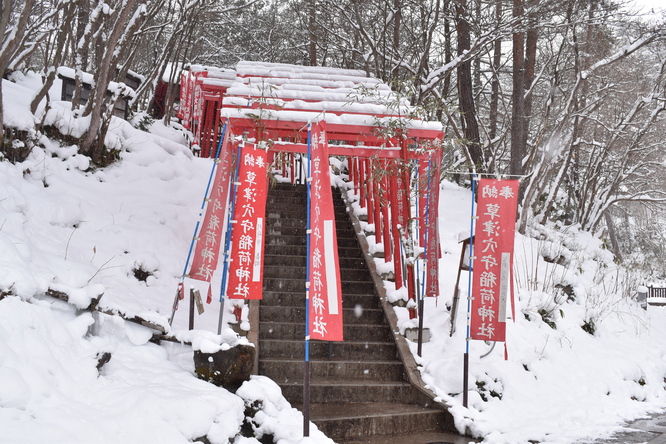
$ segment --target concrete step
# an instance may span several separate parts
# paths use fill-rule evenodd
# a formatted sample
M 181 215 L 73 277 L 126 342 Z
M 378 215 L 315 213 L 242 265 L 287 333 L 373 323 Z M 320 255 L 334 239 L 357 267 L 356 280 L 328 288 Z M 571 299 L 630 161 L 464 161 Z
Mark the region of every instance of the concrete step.
M 353 379 L 367 381 L 371 383 L 378 380 L 385 381 L 404 381 L 404 366 L 398 359 L 390 361 L 378 361 L 372 362 L 341 360 L 328 361 L 310 360 L 310 373 L 312 381 Z M 304 358 L 300 359 L 276 359 L 259 361 L 259 374 L 266 375 L 278 383 L 285 383 L 303 381 Z
M 301 256 L 305 257 L 305 245 L 264 245 L 264 255 L 266 256 L 270 255 L 277 256 Z M 348 258 L 363 259 L 363 253 L 359 247 L 348 248 L 343 246 L 338 246 L 338 257 L 341 261 L 344 258 Z
M 280 209 L 284 206 L 288 206 L 301 208 L 305 211 L 307 207 L 307 199 L 305 195 L 301 195 L 297 193 L 292 193 L 292 194 L 283 196 L 281 195 L 268 195 L 266 202 L 267 208 L 274 209 Z M 336 212 L 346 212 L 348 207 L 340 200 L 336 200 L 334 197 L 333 202 L 333 207 Z
M 301 267 L 304 269 L 306 261 L 306 256 L 292 256 L 286 255 L 264 254 L 264 264 L 265 268 L 274 266 L 295 267 Z
M 305 323 L 305 305 L 300 307 L 296 306 L 285 307 L 275 306 L 264 306 L 260 308 L 260 322 L 276 322 L 301 323 Z M 351 309 L 343 308 L 343 324 L 377 324 L 382 325 L 384 322 L 384 310 L 360 307 Z
M 306 245 L 299 246 L 283 245 L 265 245 L 265 255 L 305 256 L 306 252 Z M 362 251 L 358 246 L 351 248 L 347 248 L 343 246 L 338 246 L 338 254 L 340 259 L 345 258 L 357 258 L 363 259 L 363 255 Z
M 301 205 L 300 203 L 275 203 L 273 204 L 266 204 L 266 210 L 267 218 L 273 218 L 292 219 L 305 220 L 307 212 L 306 207 Z M 346 211 L 335 211 L 335 217 L 336 221 L 345 222 L 349 221 L 349 216 Z
M 383 325 L 361 324 L 349 324 L 343 326 L 343 332 L 345 341 L 366 341 L 379 342 L 392 340 L 393 334 L 388 326 Z M 305 323 L 275 322 L 266 321 L 261 323 L 259 331 L 259 335 L 260 339 L 279 339 L 300 340 L 304 338 L 305 334 Z
M 323 433 L 337 442 L 356 438 L 361 439 L 379 435 L 385 436 L 387 440 L 380 442 L 396 444 L 417 444 L 417 442 L 411 441 L 407 437 L 403 440 L 400 435 L 411 433 L 437 432 L 446 429 L 446 415 L 443 411 L 410 404 L 396 403 L 363 403 L 334 403 L 311 404 L 310 409 L 311 419 Z M 444 444 L 450 441 L 433 440 L 424 442 L 435 444 Z
M 268 222 L 267 225 L 266 236 L 278 236 L 282 235 L 289 236 L 306 236 L 306 230 L 305 225 L 301 226 L 290 226 L 272 225 Z M 350 227 L 345 224 L 336 225 L 336 234 L 338 238 L 352 239 L 356 239 L 356 235 Z M 280 219 L 274 218 L 273 222 Z
M 271 265 L 264 263 L 264 278 L 283 278 L 304 279 L 306 275 L 306 270 L 305 263 L 301 266 L 282 264 L 275 264 L 276 260 Z M 340 267 L 341 278 L 355 282 L 372 282 L 369 272 L 366 268 L 353 268 L 349 267 L 345 268 Z
M 266 224 L 267 228 L 280 227 L 298 227 L 305 228 L 307 221 L 304 214 L 303 217 L 295 218 L 290 219 L 290 218 L 281 216 L 280 212 L 272 211 L 266 211 Z
M 284 193 L 269 195 L 266 200 L 267 205 L 274 205 L 279 206 L 285 204 L 292 204 L 302 206 L 304 209 L 306 206 L 306 200 L 307 198 L 306 193 L 295 192 L 297 193 Z
M 286 279 L 291 279 L 301 281 L 303 284 L 299 288 L 304 289 L 304 283 L 306 279 L 305 267 L 296 267 L 273 265 L 268 266 L 264 265 L 264 289 L 267 290 L 266 283 L 269 279 L 273 280 Z M 291 290 L 279 290 L 287 292 Z
M 292 256 L 284 254 L 264 254 L 264 266 L 280 266 L 284 265 L 284 267 L 305 267 L 305 263 L 306 261 L 305 256 L 295 255 Z M 356 257 L 339 257 L 339 263 L 341 270 L 352 269 L 360 269 L 367 270 L 367 265 L 364 258 L 359 255 Z
M 265 238 L 265 245 L 274 245 L 305 246 L 307 241 L 307 237 L 305 234 L 304 229 L 302 234 L 298 235 L 278 234 L 273 233 L 274 228 L 268 228 Z M 357 239 L 354 237 L 338 237 L 337 242 L 338 248 L 359 248 Z
M 281 227 L 283 226 L 272 227 L 268 226 L 266 230 L 266 236 L 299 236 L 306 237 L 306 227 Z
M 263 289 L 268 291 L 297 292 L 304 290 L 305 286 L 305 282 L 303 278 L 286 276 L 284 277 L 275 278 L 264 276 L 263 285 Z M 350 292 L 357 294 L 374 294 L 375 289 L 372 280 L 356 281 L 347 280 L 347 276 L 341 272 L 341 288 L 343 294 Z
M 384 361 L 396 359 L 396 345 L 392 342 L 372 342 L 368 341 L 358 342 L 334 342 L 310 341 L 310 358 L 314 360 L 319 359 L 338 359 L 374 361 Z M 305 351 L 304 340 L 269 340 L 259 339 L 259 360 L 274 358 L 283 359 L 303 359 Z
M 410 402 L 414 399 L 411 385 L 406 382 L 394 381 L 369 383 L 368 381 L 334 381 L 328 380 L 324 382 L 311 381 L 310 388 L 310 403 L 358 403 L 365 402 L 369 403 L 384 402 Z M 303 404 L 303 381 L 283 384 L 278 383 L 286 399 L 292 404 Z
M 298 292 L 264 291 L 261 303 L 261 307 L 277 306 L 288 307 L 305 307 L 305 290 Z M 354 309 L 360 305 L 361 309 L 377 309 L 381 308 L 379 297 L 375 295 L 359 295 L 347 293 L 343 295 L 343 308 Z

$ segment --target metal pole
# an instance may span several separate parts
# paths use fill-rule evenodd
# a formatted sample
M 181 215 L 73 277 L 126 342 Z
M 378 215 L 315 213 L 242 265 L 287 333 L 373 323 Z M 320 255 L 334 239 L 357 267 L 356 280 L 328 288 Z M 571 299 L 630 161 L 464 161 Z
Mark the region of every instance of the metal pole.
M 225 234 L 224 257 L 224 261 L 221 285 L 220 288 L 220 310 L 218 324 L 217 335 L 221 334 L 221 327 L 223 319 L 225 300 L 224 296 L 226 292 L 228 271 L 229 267 L 230 245 L 233 228 L 232 220 L 235 207 L 235 200 L 241 153 L 244 142 L 242 140 L 238 146 L 236 158 L 236 163 L 234 173 L 232 177 L 232 187 L 230 187 L 229 204 L 227 219 L 227 229 Z
M 311 193 L 311 172 L 310 168 L 311 148 L 311 138 L 312 124 L 308 123 L 308 129 L 307 152 L 308 152 L 306 185 L 307 195 L 306 230 L 306 275 L 305 292 L 306 296 L 305 319 L 305 336 L 304 340 L 305 350 L 304 370 L 303 391 L 303 437 L 309 437 L 310 409 L 310 370 L 309 347 L 309 314 L 310 302 L 309 298 L 310 284 L 310 248 L 311 226 L 311 213 L 310 209 Z
M 468 378 L 469 370 L 469 347 L 471 332 L 471 328 L 470 324 L 471 318 L 471 304 L 472 298 L 471 294 L 472 286 L 473 261 L 474 255 L 473 245 L 474 235 L 475 196 L 476 192 L 476 183 L 477 177 L 474 173 L 471 180 L 472 199 L 471 206 L 470 231 L 470 245 L 469 249 L 470 255 L 469 262 L 468 285 L 467 321 L 466 336 L 466 346 L 464 355 L 463 396 L 463 407 L 467 408 L 468 404 L 468 394 L 469 382 Z
M 218 162 L 214 161 L 209 177 L 203 200 L 200 209 L 199 217 L 195 227 L 184 268 L 181 276 L 180 283 L 182 285 L 184 281 L 194 247 L 195 242 L 203 216 L 205 206 L 209 195 L 210 189 Z M 176 310 L 178 309 L 179 301 L 179 292 L 177 292 L 172 308 L 172 313 L 169 321 L 169 325 L 172 325 L 175 315 Z M 218 148 L 217 153 L 219 157 L 219 151 L 226 131 L 227 125 L 225 124 Z
M 422 288 L 421 289 L 419 301 L 419 316 L 418 339 L 417 353 L 420 358 L 422 355 L 423 328 L 424 306 L 424 302 L 426 279 L 426 273 L 428 262 L 427 250 L 428 244 L 428 227 L 431 222 L 429 219 L 430 195 L 431 191 L 430 189 L 432 172 L 431 169 L 432 165 L 430 159 L 428 162 L 427 188 L 428 192 L 426 200 L 425 211 L 424 215 L 425 219 L 423 238 L 423 250 L 424 264 Z
M 194 328 L 194 311 L 195 303 L 194 288 L 190 287 L 190 296 L 189 317 L 189 330 L 193 330 Z

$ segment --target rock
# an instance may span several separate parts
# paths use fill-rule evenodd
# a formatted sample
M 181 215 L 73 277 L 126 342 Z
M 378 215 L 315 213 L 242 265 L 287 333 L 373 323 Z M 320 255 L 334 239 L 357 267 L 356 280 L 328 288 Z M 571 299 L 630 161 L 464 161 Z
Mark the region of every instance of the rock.
M 196 350 L 194 352 L 194 363 L 197 376 L 201 379 L 222 387 L 230 391 L 234 392 L 241 386 L 243 382 L 249 380 L 252 371 L 256 349 L 250 345 L 241 345 L 225 350 L 221 350 L 214 353 L 206 353 Z

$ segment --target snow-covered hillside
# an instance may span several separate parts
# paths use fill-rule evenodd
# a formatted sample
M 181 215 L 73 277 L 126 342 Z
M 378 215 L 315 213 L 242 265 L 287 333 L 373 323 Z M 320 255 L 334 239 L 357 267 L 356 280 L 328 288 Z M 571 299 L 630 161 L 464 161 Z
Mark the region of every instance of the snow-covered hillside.
M 240 434 L 246 402 L 263 399 L 264 410 L 255 417 L 260 434 L 274 434 L 281 444 L 332 442 L 314 430 L 310 439 L 302 440 L 302 416 L 288 405 L 274 383 L 258 376 L 234 394 L 195 378 L 190 347 L 170 344 L 159 346 L 149 342 L 151 331 L 111 315 L 90 313 L 43 295 L 49 289 L 65 292 L 80 309 L 101 295 L 100 306 L 149 320 L 167 329 L 174 293 L 182 272 L 212 161 L 193 157 L 181 140 L 181 133 L 156 124 L 151 136 L 118 119 L 113 121 L 110 137 L 123 150 L 122 160 L 105 169 L 89 170 L 89 159 L 77 154 L 76 146 L 61 146 L 42 136 L 43 149 L 36 149 L 21 163 L 0 162 L 0 292 L 11 294 L 0 301 L 0 442 L 191 442 L 205 435 L 210 442 L 224 443 Z M 502 343 L 489 353 L 490 345 L 473 341 L 470 356 L 470 409 L 462 408 L 462 359 L 465 348 L 465 297 L 459 307 L 456 333 L 449 338 L 450 305 L 460 254 L 457 234 L 469 229 L 470 190 L 443 181 L 440 202 L 442 255 L 439 298 L 427 300 L 425 323 L 433 336 L 418 359 L 425 381 L 440 399 L 451 405 L 459 430 L 485 437 L 486 443 L 570 442 L 609 435 L 626 421 L 666 407 L 666 308 L 652 307 L 645 311 L 629 298 L 641 282 L 617 267 L 599 240 L 571 228 L 556 230 L 552 226 L 516 239 L 516 321 L 508 326 L 507 361 Z M 33 120 L 27 109 L 36 79 L 30 76 L 3 83 L 6 125 L 30 130 Z M 195 325 L 201 332 L 191 339 L 219 346 L 242 341 L 228 328 L 216 336 L 217 306 L 211 305 Z M 47 119 L 75 132 L 65 108 L 55 103 Z M 185 313 L 177 312 L 171 333 L 182 334 L 187 324 Z M 110 352 L 111 360 L 98 370 L 98 356 Z M 257 439 L 238 437 L 233 443 L 257 443 Z M 557 292 L 557 284 L 573 294 Z M 468 277 L 463 273 L 463 296 Z
M 104 443 L 191 442 L 203 436 L 213 443 L 256 443 L 257 439 L 238 436 L 244 419 L 245 402 L 263 401 L 264 409 L 255 417 L 259 435 L 272 434 L 283 443 L 310 442 L 332 442 L 313 428 L 310 439 L 302 440 L 302 414 L 290 407 L 275 384 L 262 376 L 249 381 L 235 394 L 195 378 L 191 347 L 172 344 L 158 346 L 148 341 L 154 331 L 110 315 L 87 312 L 44 295 L 49 289 L 69 294 L 70 302 L 83 309 L 101 295 L 100 307 L 145 319 L 208 348 L 226 346 L 242 340 L 228 327 L 217 337 L 217 307 L 210 306 L 197 321 L 200 333 L 187 336 L 187 315 L 181 309 L 175 317 L 173 331 L 168 325 L 174 293 L 182 271 L 212 162 L 193 157 L 176 131 L 155 127 L 156 136 L 139 131 L 123 120 L 113 120 L 111 135 L 123 148 L 122 161 L 102 170 L 89 170 L 89 159 L 77 154 L 77 146 L 61 146 L 42 136 L 44 150 L 35 149 L 23 163 L 0 162 L 0 293 L 8 295 L 0 303 L 0 442 Z M 18 78 L 19 84 L 3 81 L 5 123 L 30 130 L 33 123 L 27 108 L 36 78 Z M 69 125 L 66 109 L 55 103 L 48 118 L 65 128 Z M 112 358 L 98 371 L 98 358 L 109 352 Z

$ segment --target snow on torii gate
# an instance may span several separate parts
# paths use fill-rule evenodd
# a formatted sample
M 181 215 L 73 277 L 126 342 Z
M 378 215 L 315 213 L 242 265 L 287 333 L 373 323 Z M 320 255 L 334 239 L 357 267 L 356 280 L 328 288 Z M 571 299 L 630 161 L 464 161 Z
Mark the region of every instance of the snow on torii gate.
M 410 112 L 408 105 L 397 100 L 388 86 L 377 79 L 366 77 L 364 71 L 255 62 L 239 62 L 235 71 L 195 67 L 181 76 L 181 118 L 185 127 L 192 130 L 195 144 L 200 145 L 202 157 L 215 157 L 214 142 L 219 136 L 219 123 L 226 122 L 229 143 L 237 143 L 239 137 L 269 144 L 269 163 L 278 155 L 293 158 L 295 154 L 307 154 L 308 123 L 325 121 L 329 155 L 347 157 L 349 175 L 360 207 L 367 210 L 367 223 L 374 224 L 376 243 L 384 245 L 384 261 L 393 263 L 396 291 L 406 285 L 409 300 L 415 300 L 417 293 L 432 296 L 438 295 L 437 267 L 439 252 L 437 231 L 439 168 L 443 135 L 441 123 L 404 117 Z M 425 252 L 425 278 L 421 282 L 423 290 L 417 289 L 414 271 L 412 258 L 406 257 L 400 240 L 413 220 L 419 221 L 412 226 L 418 249 Z M 417 164 L 412 173 L 406 167 Z
M 398 101 L 388 86 L 377 79 L 366 77 L 362 71 L 253 62 L 239 62 L 236 68 L 237 80 L 226 91 L 222 100 L 221 117 L 227 119 L 231 134 L 269 143 L 269 157 L 280 153 L 307 154 L 308 122 L 325 121 L 329 156 L 345 156 L 348 162 L 349 177 L 359 195 L 359 206 L 367 209 L 367 223 L 375 225 L 376 243 L 384 245 L 384 261 L 393 262 L 396 288 L 400 289 L 406 280 L 409 300 L 414 300 L 416 292 L 413 267 L 405 267 L 409 276 L 404 276 L 399 227 L 405 228 L 416 218 L 419 247 L 426 252 L 426 276 L 423 293 L 430 296 L 438 295 L 437 267 L 439 252 L 437 231 L 439 171 L 443 133 L 440 122 L 429 122 L 405 117 L 410 111 L 407 105 Z M 412 178 L 406 167 L 412 161 L 419 165 Z M 418 196 L 418 206 L 413 214 L 410 196 Z M 437 171 L 434 181 L 428 179 L 429 171 Z M 388 131 L 391 127 L 398 127 L 392 133 Z M 434 198 L 429 204 L 427 195 Z

